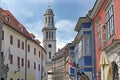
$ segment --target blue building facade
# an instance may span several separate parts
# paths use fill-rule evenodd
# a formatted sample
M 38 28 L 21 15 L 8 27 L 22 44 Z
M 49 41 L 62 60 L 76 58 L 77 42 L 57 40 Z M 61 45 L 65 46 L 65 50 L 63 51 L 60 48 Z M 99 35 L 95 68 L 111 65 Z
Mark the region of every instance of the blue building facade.
M 85 80 L 94 80 L 94 42 L 93 31 L 92 24 L 91 20 L 87 17 L 80 17 L 76 25 L 75 30 L 77 33 L 77 34 L 73 42 L 72 41 L 73 49 L 74 53 L 71 54 L 72 58 L 73 63 L 74 61 L 75 66 L 74 66 L 75 68 L 74 75 L 75 73 L 74 80 L 79 80 L 79 78 L 83 78 L 83 75 L 85 75 L 84 78 L 86 75 L 86 78 L 90 78 Z

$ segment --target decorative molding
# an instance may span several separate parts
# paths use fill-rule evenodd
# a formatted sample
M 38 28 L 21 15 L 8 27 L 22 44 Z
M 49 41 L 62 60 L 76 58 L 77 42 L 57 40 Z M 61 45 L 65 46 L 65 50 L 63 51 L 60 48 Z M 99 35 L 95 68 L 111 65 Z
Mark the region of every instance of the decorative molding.
M 112 6 L 113 0 L 108 0 L 108 1 L 104 9 L 105 9 L 106 12 L 108 8 L 111 4 Z
M 91 18 L 93 19 L 95 17 L 99 10 L 105 0 L 96 0 L 96 2 L 92 10 L 90 17 Z

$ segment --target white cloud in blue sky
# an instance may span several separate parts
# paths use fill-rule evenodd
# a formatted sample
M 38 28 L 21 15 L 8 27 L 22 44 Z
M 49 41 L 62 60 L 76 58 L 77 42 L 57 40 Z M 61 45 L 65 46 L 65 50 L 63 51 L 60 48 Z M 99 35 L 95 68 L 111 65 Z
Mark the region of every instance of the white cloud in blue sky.
M 72 41 L 76 35 L 76 32 L 74 30 L 75 26 L 77 23 L 78 18 L 81 17 L 85 16 L 88 12 L 93 6 L 96 0 L 23 0 L 0 0 L 0 7 L 1 7 L 8 10 L 16 17 L 18 21 L 24 25 L 27 29 L 28 31 L 34 33 L 38 39 L 42 42 L 42 29 L 44 25 L 44 16 L 43 16 L 48 6 L 48 4 L 50 4 L 53 11 L 55 15 L 55 25 L 57 28 L 57 48 L 61 48 L 67 44 L 68 43 Z

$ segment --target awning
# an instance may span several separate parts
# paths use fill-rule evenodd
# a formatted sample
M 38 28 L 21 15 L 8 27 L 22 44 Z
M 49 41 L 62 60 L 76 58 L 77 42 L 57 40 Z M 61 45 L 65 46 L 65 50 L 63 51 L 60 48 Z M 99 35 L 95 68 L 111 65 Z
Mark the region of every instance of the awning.
M 106 55 L 107 54 L 103 51 L 101 54 L 100 63 L 99 64 L 101 71 L 101 80 L 112 80 L 112 67 L 110 62 Z

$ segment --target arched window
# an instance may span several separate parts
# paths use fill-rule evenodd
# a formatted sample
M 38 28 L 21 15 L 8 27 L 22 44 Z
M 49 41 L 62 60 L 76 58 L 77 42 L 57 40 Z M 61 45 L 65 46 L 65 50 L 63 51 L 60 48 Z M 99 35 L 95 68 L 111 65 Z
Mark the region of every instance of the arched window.
M 48 32 L 46 32 L 46 39 L 48 39 Z
M 49 59 L 51 59 L 51 52 L 49 52 Z
M 54 22 L 54 18 L 52 16 L 52 25 Z
M 48 17 L 48 23 L 50 23 L 50 17 Z
M 45 17 L 45 25 L 47 22 L 47 17 Z
M 53 31 L 52 33 L 52 40 L 53 38 Z
M 118 80 L 118 75 L 119 77 L 118 72 L 118 66 L 114 60 L 112 63 L 112 66 L 113 76 L 113 80 Z

